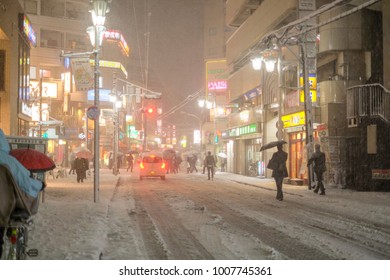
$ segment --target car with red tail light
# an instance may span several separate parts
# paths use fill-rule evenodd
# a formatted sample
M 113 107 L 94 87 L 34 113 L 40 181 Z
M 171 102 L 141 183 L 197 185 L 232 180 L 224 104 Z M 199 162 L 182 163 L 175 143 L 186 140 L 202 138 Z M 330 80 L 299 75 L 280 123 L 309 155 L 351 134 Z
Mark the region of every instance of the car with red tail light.
M 164 160 L 162 155 L 160 155 L 151 153 L 149 154 L 143 154 L 140 160 L 139 170 L 140 170 L 139 176 L 140 180 L 143 180 L 143 178 L 148 177 L 159 177 L 163 180 L 165 180 L 166 170 L 166 164 Z

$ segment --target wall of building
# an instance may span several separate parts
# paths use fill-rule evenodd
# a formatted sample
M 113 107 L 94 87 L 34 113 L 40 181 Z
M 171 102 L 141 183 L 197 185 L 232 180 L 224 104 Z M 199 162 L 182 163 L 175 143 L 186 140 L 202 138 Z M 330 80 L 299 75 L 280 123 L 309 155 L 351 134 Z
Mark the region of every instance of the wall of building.
M 384 87 L 390 90 L 390 62 L 389 64 L 390 58 L 390 52 L 388 51 L 390 47 L 390 1 L 380 1 L 382 2 L 382 6 L 383 18 L 382 16 L 383 24 L 383 61 L 385 62 L 383 66 L 384 68 Z
M 17 135 L 18 130 L 17 121 L 17 114 L 18 78 L 18 52 L 18 15 L 23 12 L 21 7 L 17 1 L 13 0 L 2 0 L 3 5 L 0 9 L 0 49 L 5 50 L 6 51 L 5 64 L 5 91 L 0 91 L 0 127 L 4 130 L 5 134 L 13 135 Z

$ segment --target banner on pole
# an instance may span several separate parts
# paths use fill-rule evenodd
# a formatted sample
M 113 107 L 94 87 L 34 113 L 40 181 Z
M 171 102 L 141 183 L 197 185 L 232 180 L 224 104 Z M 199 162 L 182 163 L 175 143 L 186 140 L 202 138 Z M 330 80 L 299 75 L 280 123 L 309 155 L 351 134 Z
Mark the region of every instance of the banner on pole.
M 79 58 L 72 58 L 71 61 L 72 70 L 77 91 L 83 91 L 88 90 L 93 88 L 94 77 L 92 69 L 89 61 L 90 61 L 89 57 L 81 57 Z

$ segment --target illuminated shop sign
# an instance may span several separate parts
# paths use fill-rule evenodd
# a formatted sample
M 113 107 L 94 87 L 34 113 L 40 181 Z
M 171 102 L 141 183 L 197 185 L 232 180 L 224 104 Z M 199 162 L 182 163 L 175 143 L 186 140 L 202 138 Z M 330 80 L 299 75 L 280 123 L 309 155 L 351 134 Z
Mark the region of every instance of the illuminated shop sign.
M 283 122 L 284 128 L 294 127 L 297 126 L 301 125 L 305 125 L 305 115 L 304 111 L 300 111 L 302 112 L 299 112 L 282 116 L 281 118 Z
M 100 60 L 99 62 L 99 66 L 102 67 L 110 68 L 121 69 L 124 74 L 126 77 L 127 79 L 128 74 L 124 66 L 119 62 L 114 61 L 110 61 Z M 92 60 L 91 58 L 90 63 L 93 67 L 95 63 L 94 59 L 93 58 Z
M 218 94 L 218 93 L 223 94 L 225 93 L 227 88 L 228 68 L 226 62 L 226 60 L 209 60 L 211 61 L 206 61 L 206 85 L 209 91 L 210 92 Z
M 226 138 L 237 137 L 243 135 L 251 134 L 260 132 L 259 131 L 259 127 L 258 123 L 254 123 L 248 125 L 230 129 L 228 130 L 223 131 L 221 134 L 222 138 Z
M 110 96 L 111 90 L 107 89 L 99 89 L 99 101 L 110 102 Z M 89 89 L 87 93 L 88 99 L 88 101 L 94 101 L 94 89 L 90 90 Z
M 309 78 L 308 76 L 309 82 L 310 95 L 312 102 L 313 103 L 317 104 L 317 83 L 316 74 L 309 74 Z M 303 104 L 304 104 L 304 90 L 300 90 L 300 103 Z M 299 84 L 300 82 L 300 87 L 303 87 L 304 85 L 304 80 L 302 75 L 300 75 Z
M 129 47 L 122 34 L 122 33 L 116 30 L 107 30 L 104 34 L 104 38 L 108 40 L 115 41 L 117 41 L 124 55 L 129 56 L 130 51 L 129 48 Z
M 42 96 L 40 97 L 46 98 L 50 97 L 51 98 L 57 98 L 58 95 L 57 90 L 57 83 L 47 82 L 42 82 Z M 30 92 L 35 92 L 37 96 L 35 97 L 39 97 L 39 83 L 35 81 L 30 81 Z
M 225 81 L 210 81 L 212 82 L 208 82 L 208 88 L 210 91 L 225 90 L 227 89 L 227 82 Z
M 26 15 L 22 14 L 19 14 L 20 27 L 19 27 L 23 33 L 27 38 L 32 47 L 36 47 L 37 43 L 36 33 L 35 32 L 29 20 Z

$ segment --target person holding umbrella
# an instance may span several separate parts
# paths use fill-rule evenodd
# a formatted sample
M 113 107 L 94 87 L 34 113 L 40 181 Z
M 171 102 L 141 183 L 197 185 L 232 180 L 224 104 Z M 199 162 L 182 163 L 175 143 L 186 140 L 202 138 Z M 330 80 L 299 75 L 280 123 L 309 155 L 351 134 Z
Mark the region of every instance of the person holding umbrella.
M 272 178 L 273 176 L 276 184 L 277 192 L 276 199 L 280 201 L 284 200 L 283 199 L 283 195 L 282 186 L 284 178 L 288 176 L 288 172 L 287 170 L 286 163 L 288 155 L 287 153 L 283 151 L 283 143 L 281 142 L 282 143 L 277 143 L 277 147 L 278 151 L 274 153 L 272 157 L 267 166 L 267 168 L 272 169 Z

